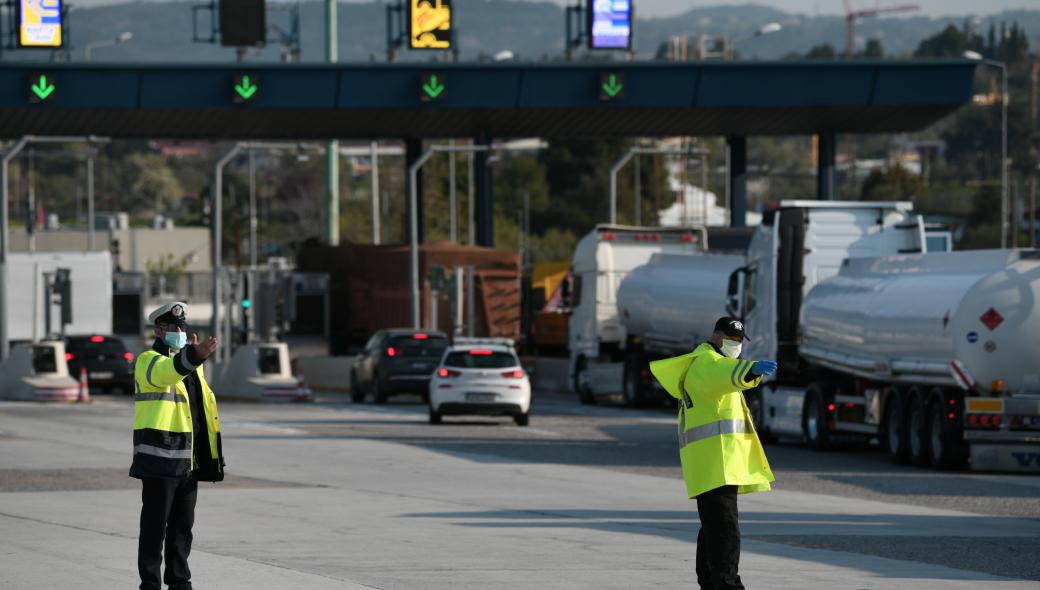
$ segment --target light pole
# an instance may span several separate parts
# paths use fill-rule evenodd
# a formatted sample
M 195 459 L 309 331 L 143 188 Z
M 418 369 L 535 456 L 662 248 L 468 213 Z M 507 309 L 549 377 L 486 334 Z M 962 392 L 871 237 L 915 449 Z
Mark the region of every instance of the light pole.
M 1001 164 L 1001 248 L 1006 248 L 1008 241 L 1008 210 L 1009 206 L 1008 191 L 1008 151 L 1007 114 L 1008 96 L 1006 63 L 985 58 L 976 51 L 967 51 L 962 54 L 967 59 L 976 61 L 987 66 L 998 68 L 1001 74 Z
M 0 359 L 9 359 L 10 347 L 7 316 L 8 301 L 6 296 L 7 276 L 7 261 L 10 247 L 8 226 L 9 214 L 9 163 L 28 145 L 34 143 L 97 143 L 107 141 L 107 139 L 93 136 L 51 136 L 47 137 L 26 135 L 19 139 L 0 159 Z M 88 189 L 88 224 L 93 228 L 93 189 Z
M 417 214 L 418 200 L 418 172 L 428 159 L 438 152 L 481 152 L 490 150 L 489 146 L 483 145 L 455 146 L 443 145 L 436 145 L 430 147 L 413 162 L 408 168 L 409 188 L 409 243 L 410 265 L 410 306 L 412 326 L 418 330 L 421 326 L 421 314 L 418 243 L 418 218 Z
M 326 187 L 326 238 L 330 246 L 337 246 L 339 241 L 339 140 L 329 140 L 326 147 L 326 166 L 327 170 Z M 328 63 L 333 64 L 338 61 L 338 45 L 337 0 L 325 0 L 326 36 L 326 58 Z
M 89 43 L 85 45 L 84 52 L 85 61 L 90 62 L 92 50 L 97 48 L 115 46 L 129 41 L 133 38 L 132 32 L 124 31 L 112 39 L 97 41 Z
M 731 59 L 735 44 L 753 39 L 759 37 L 781 31 L 783 27 L 781 23 L 777 22 L 771 22 L 762 26 L 753 33 L 745 36 L 729 40 L 729 47 L 730 57 Z
M 633 147 L 613 163 L 610 169 L 609 198 L 609 212 L 608 223 L 616 225 L 617 211 L 618 184 L 617 179 L 619 171 L 633 158 L 641 154 L 687 155 L 708 153 L 703 149 L 661 148 L 647 147 Z M 640 205 L 637 200 L 636 206 L 637 212 Z

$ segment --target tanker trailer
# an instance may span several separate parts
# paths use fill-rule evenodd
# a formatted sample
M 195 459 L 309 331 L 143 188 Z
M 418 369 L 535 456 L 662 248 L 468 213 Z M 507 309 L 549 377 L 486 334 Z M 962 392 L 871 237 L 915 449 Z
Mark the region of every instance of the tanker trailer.
M 812 447 L 825 447 L 836 436 L 847 434 L 876 436 L 895 461 L 953 469 L 967 462 L 975 469 L 1028 470 L 1040 467 L 1040 250 L 995 250 L 932 253 L 845 260 L 838 274 L 815 285 L 806 296 L 801 309 L 800 354 L 811 377 L 805 396 L 802 417 L 806 439 Z
M 707 253 L 673 254 L 654 254 L 648 263 L 633 270 L 621 283 L 617 294 L 619 317 L 627 335 L 623 376 L 623 396 L 627 406 L 636 407 L 652 401 L 671 401 L 671 397 L 657 387 L 648 370 L 649 361 L 687 353 L 709 337 L 718 318 L 726 314 L 726 298 L 728 282 L 734 271 L 745 264 L 745 256 Z

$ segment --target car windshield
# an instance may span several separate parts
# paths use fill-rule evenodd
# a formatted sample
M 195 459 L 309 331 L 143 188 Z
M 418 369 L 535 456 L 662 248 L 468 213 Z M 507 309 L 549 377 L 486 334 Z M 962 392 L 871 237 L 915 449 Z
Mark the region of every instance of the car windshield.
M 413 358 L 439 358 L 448 346 L 447 337 L 430 334 L 416 334 L 414 335 L 403 335 L 390 337 L 390 346 L 397 351 L 397 356 Z
M 448 354 L 444 362 L 445 366 L 464 368 L 493 369 L 514 367 L 520 365 L 513 354 L 504 352 L 474 349 L 474 350 L 455 351 Z
M 121 356 L 126 352 L 126 348 L 122 341 L 117 339 L 106 339 L 100 341 L 84 340 L 70 340 L 67 346 L 67 351 L 78 356 Z

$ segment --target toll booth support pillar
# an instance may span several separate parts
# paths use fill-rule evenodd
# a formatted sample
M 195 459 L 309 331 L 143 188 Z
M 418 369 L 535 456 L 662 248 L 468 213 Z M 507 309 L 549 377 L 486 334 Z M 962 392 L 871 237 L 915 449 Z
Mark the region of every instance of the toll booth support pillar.
M 488 162 L 490 155 L 488 151 L 474 152 L 475 205 L 474 218 L 476 229 L 476 245 L 486 247 L 494 247 L 494 226 L 493 171 Z M 485 137 L 476 137 L 473 143 L 477 145 L 490 145 L 490 139 Z
M 410 188 L 410 181 L 407 172 L 413 163 L 423 155 L 423 143 L 421 139 L 405 139 L 405 195 L 409 194 Z M 417 240 L 420 244 L 424 242 L 424 224 L 423 175 L 421 167 L 416 174 L 416 191 L 417 201 L 416 206 L 417 228 Z M 404 234 L 407 238 L 408 232 L 407 225 L 406 224 Z M 406 218 L 406 223 L 410 224 L 411 220 Z
M 836 158 L 836 134 L 832 131 L 820 132 L 817 136 L 817 199 L 822 200 L 834 200 L 836 196 L 835 162 Z
M 746 227 L 747 199 L 747 138 L 743 136 L 727 137 L 730 161 L 728 182 L 730 189 L 730 227 Z

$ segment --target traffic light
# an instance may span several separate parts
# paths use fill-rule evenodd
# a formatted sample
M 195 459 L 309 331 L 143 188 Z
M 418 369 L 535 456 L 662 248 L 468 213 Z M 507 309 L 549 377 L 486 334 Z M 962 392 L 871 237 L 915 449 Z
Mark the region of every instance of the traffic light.
M 72 323 L 72 299 L 71 288 L 70 269 L 66 268 L 59 268 L 55 270 L 53 293 L 59 298 L 61 318 L 60 322 L 62 326 Z

